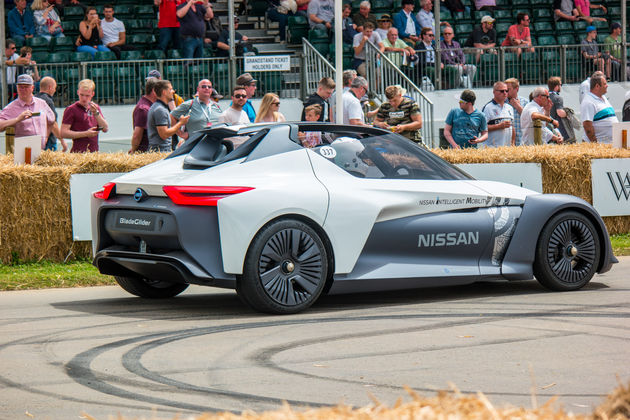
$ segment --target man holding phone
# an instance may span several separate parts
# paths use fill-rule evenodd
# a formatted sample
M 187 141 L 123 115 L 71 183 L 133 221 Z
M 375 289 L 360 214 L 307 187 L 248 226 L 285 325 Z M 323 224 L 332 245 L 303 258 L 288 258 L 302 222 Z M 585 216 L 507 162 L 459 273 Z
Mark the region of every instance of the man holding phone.
M 23 74 L 18 76 L 17 81 L 18 98 L 7 105 L 0 113 L 0 131 L 4 131 L 8 127 L 15 127 L 15 137 L 31 136 L 36 135 L 41 137 L 42 150 L 46 147 L 46 142 L 55 122 L 55 117 L 52 111 L 45 101 L 33 95 L 34 85 L 33 78 L 29 75 Z
M 77 93 L 79 100 L 66 108 L 63 115 L 61 131 L 61 137 L 73 139 L 71 153 L 97 152 L 99 150 L 98 137 L 98 131 L 108 132 L 108 125 L 98 105 L 92 101 L 95 93 L 95 83 L 89 79 L 84 79 L 79 82 Z

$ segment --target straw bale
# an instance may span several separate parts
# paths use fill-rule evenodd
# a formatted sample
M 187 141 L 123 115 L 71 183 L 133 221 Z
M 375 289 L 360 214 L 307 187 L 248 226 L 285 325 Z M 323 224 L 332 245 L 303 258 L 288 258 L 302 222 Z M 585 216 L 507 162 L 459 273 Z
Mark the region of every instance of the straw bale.
M 39 166 L 55 167 L 64 166 L 69 166 L 73 167 L 73 173 L 98 173 L 121 172 L 128 172 L 162 159 L 168 155 L 167 153 L 149 153 L 135 154 L 131 155 L 127 153 L 80 153 L 64 154 L 47 151 L 42 153 L 35 164 Z

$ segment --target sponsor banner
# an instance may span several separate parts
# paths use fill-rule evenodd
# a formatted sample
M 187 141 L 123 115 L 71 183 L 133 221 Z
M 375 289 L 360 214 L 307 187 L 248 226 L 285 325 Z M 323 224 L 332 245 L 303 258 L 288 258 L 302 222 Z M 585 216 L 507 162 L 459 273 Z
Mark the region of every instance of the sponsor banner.
M 270 56 L 264 56 L 247 56 L 243 57 L 244 61 L 244 68 L 245 72 L 270 71 L 290 71 L 290 55 Z
M 70 178 L 71 211 L 73 234 L 73 241 L 92 241 L 91 230 L 91 204 L 90 204 L 92 193 L 101 189 L 103 185 L 117 177 L 123 175 L 123 173 L 102 173 L 98 174 L 73 174 Z
M 595 159 L 591 161 L 592 193 L 592 197 L 593 205 L 601 216 L 621 216 L 630 215 L 630 159 Z
M 543 192 L 542 183 L 542 172 L 540 163 L 485 163 L 483 164 L 457 164 L 456 166 L 463 170 L 478 180 L 482 180 L 503 182 L 532 190 L 541 193 Z

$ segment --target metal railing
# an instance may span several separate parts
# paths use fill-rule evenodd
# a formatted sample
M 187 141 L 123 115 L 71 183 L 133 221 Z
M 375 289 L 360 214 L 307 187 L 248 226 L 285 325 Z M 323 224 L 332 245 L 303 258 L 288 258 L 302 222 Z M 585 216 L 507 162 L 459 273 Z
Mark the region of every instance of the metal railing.
M 328 77 L 335 78 L 335 68 L 306 38 L 302 38 L 304 62 L 303 73 L 303 85 L 305 89 L 305 92 L 315 92 L 317 89 L 319 80 L 324 77 Z
M 76 100 L 76 89 L 79 81 L 86 78 L 92 79 L 96 85 L 95 100 L 103 104 L 134 104 L 143 93 L 146 76 L 151 69 L 159 70 L 163 78 L 171 81 L 178 94 L 186 99 L 194 96 L 199 81 L 208 78 L 219 93 L 228 97 L 235 82 L 229 74 L 240 74 L 244 72 L 244 57 L 236 57 L 232 60 L 225 58 L 175 59 L 73 62 L 69 63 L 38 63 L 37 67 L 40 77 L 51 76 L 57 81 L 58 89 L 55 101 L 57 106 L 66 106 Z M 250 72 L 258 81 L 257 97 L 269 92 L 277 93 L 281 98 L 303 98 L 302 78 L 303 58 L 301 54 L 293 54 L 290 58 L 290 71 L 264 71 Z M 16 93 L 14 87 L 11 93 Z M 234 67 L 235 73 L 231 72 Z
M 366 42 L 366 77 L 371 88 L 381 102 L 385 101 L 384 91 L 387 86 L 394 85 L 400 85 L 407 91 L 406 95 L 414 99 L 419 106 L 422 115 L 423 125 L 421 130 L 423 141 L 427 146 L 432 148 L 439 146 L 439 139 L 437 131 L 434 131 L 434 106 L 432 101 L 424 95 L 422 91 L 408 75 L 415 73 L 415 67 L 405 66 L 397 66 L 393 60 L 397 57 L 386 54 L 382 54 L 378 48 L 370 42 Z M 400 67 L 406 68 L 407 74 Z

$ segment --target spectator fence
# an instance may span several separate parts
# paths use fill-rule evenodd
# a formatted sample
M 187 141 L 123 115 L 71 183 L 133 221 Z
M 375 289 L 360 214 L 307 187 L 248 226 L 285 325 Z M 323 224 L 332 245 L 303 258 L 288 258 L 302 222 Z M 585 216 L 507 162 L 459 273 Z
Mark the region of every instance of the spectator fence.
M 302 38 L 304 63 L 303 70 L 304 85 L 306 94 L 303 98 L 307 95 L 317 90 L 319 80 L 323 77 L 331 77 L 334 81 L 335 77 L 335 67 L 309 42 L 306 38 Z
M 399 85 L 407 91 L 406 95 L 414 99 L 420 107 L 423 121 L 423 125 L 421 130 L 423 141 L 427 146 L 433 148 L 438 146 L 437 141 L 438 137 L 436 132 L 434 132 L 433 113 L 434 109 L 433 102 L 425 96 L 421 89 L 394 62 L 391 58 L 396 58 L 388 54 L 381 54 L 378 48 L 372 43 L 368 41 L 366 44 L 366 74 L 370 89 L 382 103 L 386 100 L 384 93 L 386 87 L 392 85 Z

